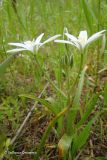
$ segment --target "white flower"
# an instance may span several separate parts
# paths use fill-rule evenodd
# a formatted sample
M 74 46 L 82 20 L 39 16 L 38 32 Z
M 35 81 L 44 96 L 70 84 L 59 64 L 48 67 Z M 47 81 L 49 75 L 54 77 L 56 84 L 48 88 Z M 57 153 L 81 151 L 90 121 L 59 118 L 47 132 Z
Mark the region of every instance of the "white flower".
M 94 34 L 90 37 L 88 39 L 87 31 L 80 31 L 80 33 L 77 39 L 75 36 L 74 36 L 68 33 L 65 33 L 65 35 L 66 35 L 68 40 L 55 40 L 55 42 L 61 43 L 65 43 L 70 44 L 75 46 L 80 50 L 84 50 L 84 48 L 92 42 L 99 38 L 99 37 L 103 36 L 103 35 L 106 30 L 103 30 Z
M 22 43 L 7 43 L 10 45 L 18 47 L 19 48 L 11 49 L 13 50 L 8 50 L 7 53 L 13 53 L 26 50 L 31 51 L 33 54 L 36 49 L 36 53 L 40 47 L 49 42 L 53 40 L 54 40 L 60 36 L 62 35 L 56 35 L 52 37 L 51 37 L 45 41 L 43 42 L 41 42 L 41 40 L 44 35 L 44 33 L 40 34 L 36 39 L 37 40 L 30 41 L 26 41 Z

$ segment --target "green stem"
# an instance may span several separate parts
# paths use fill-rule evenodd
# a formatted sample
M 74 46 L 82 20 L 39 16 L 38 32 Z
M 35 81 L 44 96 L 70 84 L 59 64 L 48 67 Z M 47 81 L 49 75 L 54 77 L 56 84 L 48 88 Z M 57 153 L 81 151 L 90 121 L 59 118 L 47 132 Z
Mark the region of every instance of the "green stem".
M 83 67 L 84 56 L 84 52 L 82 52 L 81 55 L 80 67 L 79 68 L 78 74 L 75 80 L 73 85 L 72 86 L 70 90 L 70 93 L 75 93 L 74 90 L 80 76 L 81 71 Z
M 70 77 L 69 66 L 69 62 L 67 66 L 66 65 L 66 70 L 67 84 L 67 93 L 68 95 L 67 94 L 68 98 L 68 105 L 70 102 Z M 71 61 L 69 60 L 70 58 L 70 54 L 69 47 L 66 43 L 65 45 L 65 48 L 67 53 L 68 61 Z
M 70 86 L 70 78 L 69 73 L 70 75 L 69 70 L 69 66 L 66 67 L 66 71 L 67 83 L 67 88 L 68 100 L 68 105 L 70 101 L 70 91 L 69 93 Z
M 67 117 L 67 125 L 66 129 L 68 134 L 71 135 L 71 133 L 75 132 L 74 131 L 73 126 L 74 128 L 73 124 L 75 116 L 77 112 L 76 110 L 72 110 L 72 106 L 73 105 L 68 106 L 71 108 L 71 109 L 71 111 L 70 109 L 68 114 Z M 72 104 L 74 103 L 75 99 L 76 90 L 77 88 L 76 87 L 78 83 L 82 69 L 83 69 L 83 60 L 84 56 L 83 58 L 83 53 L 81 53 L 81 58 L 80 65 L 79 69 L 78 74 L 72 88 L 71 88 L 70 92 L 74 94 L 72 94 L 72 99 L 70 99 L 71 103 Z M 71 125 L 72 127 L 73 128 L 70 127 Z
M 99 69 L 100 57 L 100 50 L 99 41 L 98 43 L 97 56 L 97 60 L 96 73 L 96 87 L 98 84 L 98 73 Z M 98 5 L 98 32 L 100 29 L 100 25 L 101 11 L 101 1 L 99 0 Z

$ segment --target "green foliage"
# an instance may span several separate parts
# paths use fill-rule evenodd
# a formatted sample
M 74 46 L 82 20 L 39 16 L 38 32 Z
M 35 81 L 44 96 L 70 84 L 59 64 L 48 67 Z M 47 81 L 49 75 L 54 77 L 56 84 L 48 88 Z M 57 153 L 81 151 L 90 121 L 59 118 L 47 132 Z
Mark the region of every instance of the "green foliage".
M 84 82 L 85 74 L 87 67 L 88 66 L 85 66 L 80 76 L 79 83 L 78 81 L 78 86 L 75 93 L 75 97 L 74 98 L 72 107 L 67 117 L 67 131 L 68 133 L 72 133 L 73 132 L 74 124 L 77 112 L 80 111 L 81 114 L 81 108 L 79 108 L 80 106 L 80 99 L 82 92 Z
M 57 134 L 59 151 L 59 158 L 65 158 L 67 160 L 74 159 L 81 154 L 82 149 L 84 149 L 92 130 L 92 125 L 98 117 L 96 116 L 100 111 L 101 115 L 106 114 L 107 108 L 107 91 L 106 78 L 107 64 L 106 47 L 106 39 L 104 36 L 101 44 L 96 42 L 96 47 L 91 46 L 84 54 L 83 61 L 84 62 L 81 66 L 81 54 L 75 48 L 70 45 L 66 46 L 53 43 L 48 44 L 41 49 L 37 55 L 38 64 L 37 64 L 34 56 L 28 52 L 24 51 L 24 55 L 22 52 L 22 57 L 16 54 L 11 55 L 5 55 L 5 51 L 9 50 L 8 42 L 21 42 L 34 39 L 41 33 L 45 33 L 45 37 L 48 38 L 56 34 L 63 34 L 64 27 L 68 28 L 69 33 L 78 36 L 78 32 L 81 30 L 88 30 L 90 35 L 91 34 L 101 29 L 107 29 L 107 7 L 106 0 L 79 0 L 81 1 L 71 0 L 48 1 L 42 0 L 21 0 L 17 1 L 13 4 L 11 0 L 4 0 L 2 5 L 0 5 L 0 129 L 3 124 L 6 131 L 0 133 L 0 155 L 4 155 L 4 148 L 10 146 L 10 139 L 7 138 L 7 135 L 13 136 L 31 108 L 35 100 L 42 105 L 42 109 L 48 109 L 47 114 L 52 115 L 51 119 L 44 132 L 37 151 L 37 156 L 40 156 L 53 127 Z M 37 98 L 38 92 L 39 94 L 48 80 L 49 86 L 42 98 Z M 99 97 L 102 97 L 102 104 L 99 103 Z M 98 160 L 105 158 L 98 156 L 100 157 L 94 157 Z M 95 74 L 97 74 L 98 78 L 97 83 L 96 81 Z M 101 54 L 99 59 L 97 59 L 98 54 Z M 106 116 L 102 116 L 105 122 Z M 97 63 L 100 66 L 96 69 Z M 8 57 L 3 61 L 6 56 Z M 39 108 L 36 113 L 38 114 Z M 101 127 L 99 123 L 99 128 Z
M 94 29 L 94 25 L 92 24 L 97 23 L 98 23 L 98 21 L 94 13 L 94 12 L 90 6 L 89 2 L 86 0 L 81 0 L 81 4 L 85 15 L 88 26 L 87 24 L 88 28 L 89 27 L 91 35 L 92 34 Z
M 78 122 L 76 127 L 78 128 L 86 122 L 89 116 L 92 112 L 97 102 L 98 98 L 99 95 L 95 95 L 97 94 L 93 95 L 89 101 L 87 103 L 85 107 L 86 109 L 85 113 L 83 114 L 80 121 Z
M 83 127 L 85 128 L 78 134 L 80 135 L 74 135 L 74 138 L 73 143 L 71 149 L 71 156 L 74 157 L 75 157 L 78 150 L 82 148 L 81 147 L 85 144 L 86 144 L 87 139 L 88 139 L 90 134 L 90 130 L 92 125 L 95 120 L 96 115 L 92 120 L 90 120 L 86 126 L 87 127 Z

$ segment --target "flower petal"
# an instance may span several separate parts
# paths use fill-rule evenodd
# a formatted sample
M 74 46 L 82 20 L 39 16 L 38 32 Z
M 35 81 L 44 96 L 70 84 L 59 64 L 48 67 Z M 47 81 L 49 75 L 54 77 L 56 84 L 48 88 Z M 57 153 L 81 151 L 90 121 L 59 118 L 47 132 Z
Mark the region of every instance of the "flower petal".
M 67 37 L 73 44 L 75 46 L 79 49 L 83 48 L 82 47 L 78 39 L 74 36 L 68 33 L 65 33 L 65 34 Z
M 27 46 L 29 46 L 33 44 L 32 41 L 26 41 L 23 43 Z
M 26 50 L 27 49 L 21 48 L 15 48 L 17 49 L 8 50 L 7 53 L 15 53 Z
M 104 35 L 102 34 L 107 30 L 103 30 L 101 31 L 96 33 L 91 36 L 87 41 L 86 45 L 87 45 L 94 41 L 100 37 Z
M 84 31 L 80 31 L 78 39 L 80 39 L 84 37 L 84 38 L 87 42 L 88 34 L 87 36 L 87 31 L 86 30 Z
M 65 33 L 65 34 L 69 40 L 73 43 L 74 43 L 74 47 L 75 46 L 79 49 L 83 48 L 82 47 L 82 46 L 78 39 L 74 36 L 68 33 Z
M 25 44 L 23 43 L 8 43 L 8 45 L 17 46 L 17 47 L 21 47 L 25 48 Z
M 43 33 L 39 35 L 34 42 L 35 44 L 35 45 L 39 43 L 40 43 L 41 40 L 44 35 L 44 33 Z
M 68 33 L 65 33 L 65 34 L 67 37 L 68 38 L 73 42 L 74 41 L 78 41 L 78 39 L 74 36 Z
M 87 37 L 88 39 L 87 32 L 88 31 L 80 31 L 80 33 L 78 39 L 82 47 L 83 48 L 84 48 L 87 42 Z
M 56 36 L 51 37 L 42 43 L 41 45 L 43 45 L 51 41 L 52 41 L 61 36 L 62 35 L 54 35 Z
M 24 41 L 25 47 L 26 49 L 32 52 L 34 52 L 35 45 L 34 41 L 26 41 L 25 43 Z

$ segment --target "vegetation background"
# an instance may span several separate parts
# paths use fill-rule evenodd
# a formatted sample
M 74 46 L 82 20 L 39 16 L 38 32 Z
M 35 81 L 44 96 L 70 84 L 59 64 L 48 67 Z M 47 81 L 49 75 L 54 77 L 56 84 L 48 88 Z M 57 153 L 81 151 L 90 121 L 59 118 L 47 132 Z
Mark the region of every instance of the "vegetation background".
M 44 39 L 54 35 L 63 33 L 64 27 L 68 28 L 69 33 L 77 36 L 81 30 L 87 30 L 90 37 L 94 33 L 107 28 L 107 0 L 36 0 L 4 0 L 0 2 L 0 63 L 4 62 L 9 56 L 6 52 L 11 47 L 7 46 L 9 42 L 20 42 L 33 39 L 43 33 L 45 33 Z M 3 156 L 5 148 L 9 145 L 11 137 L 12 139 L 34 103 L 34 100 L 18 96 L 22 94 L 31 94 L 37 96 L 40 94 L 46 84 L 46 80 L 43 78 L 42 74 L 38 72 L 39 67 L 35 65 L 29 52 L 23 52 L 24 57 L 16 55 L 7 66 L 0 70 L 0 151 Z M 89 139 L 83 148 L 79 150 L 77 159 L 98 159 L 100 160 L 107 159 L 107 91 L 107 47 L 104 41 L 99 40 L 89 46 L 87 63 L 89 67 L 88 72 L 89 77 L 92 78 L 92 82 L 86 82 L 92 87 L 87 91 L 84 87 L 82 94 L 82 102 L 86 101 L 90 94 L 94 94 L 99 93 L 99 100 L 96 109 L 92 112 L 94 113 L 101 109 L 101 114 L 91 130 Z M 41 103 L 38 104 L 32 115 L 20 135 L 11 148 L 11 150 L 20 151 L 35 151 L 45 130 L 47 125 L 51 120 L 54 114 Z M 66 51 L 66 50 L 63 44 L 50 43 L 40 49 L 38 56 L 41 66 L 48 71 L 49 75 L 59 88 L 63 82 L 65 90 L 66 84 L 64 78 L 65 74 L 63 71 L 63 79 L 61 76 L 61 72 L 59 64 L 60 57 L 62 57 Z M 49 137 L 42 155 L 41 154 L 41 159 L 58 159 L 58 153 L 56 147 L 58 142 L 61 137 L 57 137 L 54 126 Z M 55 101 L 54 105 L 58 106 L 57 113 L 61 110 L 60 105 L 64 106 L 66 102 L 61 95 L 50 86 L 49 85 L 43 95 L 49 102 Z M 75 77 L 75 73 L 78 69 L 80 57 L 77 51 L 74 47 L 70 47 L 71 52 L 74 54 L 74 60 L 73 69 L 71 77 Z M 15 159 L 32 159 L 34 158 L 28 155 L 9 155 L 5 157 L 10 160 Z M 95 83 L 96 70 L 96 66 L 98 66 L 98 81 Z M 59 133 L 62 126 L 59 126 Z M 96 92 L 93 93 L 93 87 Z

